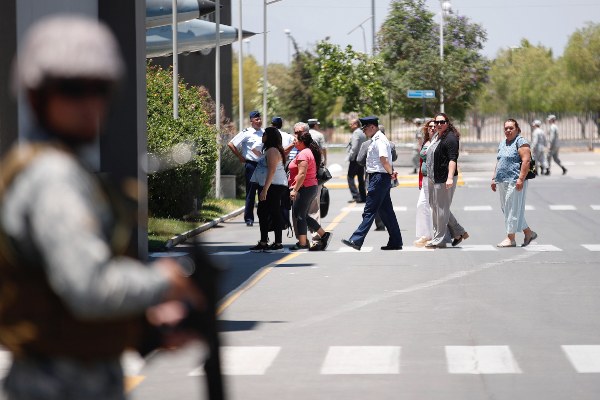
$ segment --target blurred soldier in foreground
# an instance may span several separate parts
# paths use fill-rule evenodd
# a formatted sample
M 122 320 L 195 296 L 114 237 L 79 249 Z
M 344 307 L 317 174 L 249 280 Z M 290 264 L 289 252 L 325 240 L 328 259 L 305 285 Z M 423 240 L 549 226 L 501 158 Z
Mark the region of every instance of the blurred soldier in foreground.
M 174 260 L 166 259 L 148 266 L 125 255 L 135 221 L 117 190 L 101 180 L 86 165 L 79 151 L 96 140 L 108 106 L 109 95 L 123 72 L 123 65 L 115 39 L 109 30 L 97 21 L 77 16 L 62 15 L 43 19 L 32 27 L 21 46 L 15 65 L 15 87 L 25 94 L 35 120 L 34 127 L 4 159 L 0 171 L 0 342 L 13 353 L 13 363 L 3 386 L 10 400 L 29 399 L 124 399 L 123 374 L 119 359 L 125 348 L 136 344 L 143 319 L 156 326 L 174 326 L 186 316 L 185 304 L 199 308 L 203 302 L 202 296 L 181 273 L 180 267 Z M 191 337 L 180 331 L 166 337 L 166 343 L 180 345 Z

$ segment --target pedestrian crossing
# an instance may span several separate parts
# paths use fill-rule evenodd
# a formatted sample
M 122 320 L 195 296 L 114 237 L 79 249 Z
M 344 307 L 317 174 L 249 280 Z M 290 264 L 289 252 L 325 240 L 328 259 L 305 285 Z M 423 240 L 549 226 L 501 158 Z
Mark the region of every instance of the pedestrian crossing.
M 434 253 L 437 251 L 483 252 L 511 251 L 509 249 L 498 248 L 495 244 L 467 244 L 461 243 L 458 247 L 452 247 L 449 243 L 447 248 L 443 249 L 428 249 L 424 247 L 408 246 L 403 246 L 403 249 L 397 251 L 406 252 L 413 252 Z M 539 244 L 535 241 L 527 247 L 516 246 L 513 251 L 540 252 L 562 252 L 564 249 L 551 244 Z M 342 245 L 338 247 L 333 247 L 334 243 L 325 251 L 328 253 L 370 253 L 374 251 L 380 251 L 379 247 L 369 246 L 364 246 L 358 251 L 352 248 Z M 211 253 L 214 256 L 233 256 L 246 255 L 252 253 L 250 250 L 244 250 L 240 251 L 223 251 Z M 600 244 L 579 244 L 578 246 L 591 252 L 600 252 Z M 288 248 L 284 248 L 283 252 L 278 254 L 288 254 L 292 253 Z M 304 251 L 303 253 L 323 255 L 323 252 L 308 252 Z M 267 254 L 265 253 L 253 253 L 256 254 Z
M 578 206 L 570 204 L 551 204 L 546 207 L 551 211 L 576 211 L 581 209 L 586 210 L 588 206 Z M 463 211 L 471 212 L 492 211 L 496 210 L 501 212 L 500 206 L 484 205 L 471 205 L 463 207 Z M 340 210 L 343 212 L 362 213 L 364 210 L 364 205 L 358 205 L 354 207 L 344 207 Z M 402 212 L 415 211 L 415 207 L 399 206 L 393 206 L 395 212 Z M 526 203 L 525 208 L 526 211 L 534 211 L 543 209 Z M 588 207 L 594 211 L 600 211 L 600 205 L 592 204 Z
M 534 355 L 530 355 L 520 347 L 518 352 L 513 351 L 509 345 L 459 346 L 455 345 L 439 346 L 436 352 L 437 356 L 432 359 L 429 348 L 424 358 L 431 366 L 431 373 L 438 373 L 440 361 L 445 364 L 445 372 L 454 375 L 484 375 L 536 373 L 535 369 L 524 370 L 519 361 L 532 357 L 539 357 L 539 348 Z M 402 362 L 403 346 L 370 346 L 329 346 L 314 362 L 309 361 L 305 367 L 322 375 L 395 375 L 412 372 L 410 366 L 416 363 Z M 225 346 L 221 348 L 223 374 L 233 376 L 259 376 L 277 373 L 278 360 L 293 356 L 280 347 L 274 346 Z M 568 361 L 568 372 L 583 374 L 600 373 L 600 345 L 563 345 L 550 347 L 546 350 L 553 356 L 555 352 Z M 187 376 L 196 376 L 203 375 L 203 367 L 198 367 L 189 372 Z M 565 368 L 565 363 L 557 361 L 557 368 Z M 411 348 L 411 357 L 415 356 L 417 349 Z M 306 369 L 301 365 L 297 365 L 298 369 Z M 418 370 L 422 372 L 422 361 Z M 281 364 L 287 364 L 284 359 Z

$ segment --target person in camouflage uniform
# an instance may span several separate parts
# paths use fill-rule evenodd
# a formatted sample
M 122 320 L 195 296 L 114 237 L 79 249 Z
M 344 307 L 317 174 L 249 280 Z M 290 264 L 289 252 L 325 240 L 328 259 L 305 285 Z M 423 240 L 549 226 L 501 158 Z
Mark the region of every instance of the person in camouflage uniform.
M 34 126 L 3 161 L 0 172 L 0 343 L 12 353 L 13 362 L 3 385 L 9 400 L 40 399 L 56 400 L 79 399 L 124 399 L 125 395 L 120 356 L 125 348 L 135 344 L 144 318 L 155 326 L 174 325 L 186 316 L 184 302 L 201 308 L 202 296 L 183 275 L 178 264 L 170 258 L 148 265 L 126 255 L 129 233 L 135 226 L 118 195 L 89 168 L 80 151 L 95 141 L 106 111 L 111 91 L 125 69 L 115 39 L 107 27 L 95 20 L 73 15 L 57 15 L 39 20 L 29 31 L 20 49 L 14 68 L 16 90 L 22 91 L 35 118 Z

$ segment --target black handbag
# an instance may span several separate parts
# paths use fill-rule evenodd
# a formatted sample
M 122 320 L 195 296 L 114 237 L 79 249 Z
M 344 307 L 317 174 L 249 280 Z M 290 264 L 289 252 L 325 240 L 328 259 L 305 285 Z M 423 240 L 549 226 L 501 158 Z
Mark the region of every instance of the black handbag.
M 317 171 L 317 179 L 318 183 L 322 185 L 323 184 L 333 178 L 332 177 L 332 176 L 328 169 L 324 166 L 320 166 Z
M 321 191 L 320 200 L 320 216 L 321 218 L 325 218 L 327 216 L 330 204 L 330 200 L 329 191 L 325 186 L 323 186 Z
M 537 172 L 535 166 L 535 161 L 531 153 L 531 148 L 530 150 L 530 160 L 529 169 L 525 178 L 527 180 L 536 178 L 537 174 Z M 519 169 L 520 171 L 522 164 L 522 160 L 519 164 Z M 517 145 L 517 141 L 515 138 L 515 146 Z M 518 152 L 518 148 L 517 146 L 517 150 Z

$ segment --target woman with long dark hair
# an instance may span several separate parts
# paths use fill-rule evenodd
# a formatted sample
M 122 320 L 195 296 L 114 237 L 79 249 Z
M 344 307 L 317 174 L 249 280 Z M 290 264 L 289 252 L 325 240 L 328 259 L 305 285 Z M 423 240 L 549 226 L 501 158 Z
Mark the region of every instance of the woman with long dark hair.
M 459 154 L 459 141 L 460 135 L 458 131 L 452 124 L 448 116 L 444 113 L 439 113 L 433 118 L 437 134 L 437 140 L 428 147 L 426 163 L 429 189 L 429 201 L 432 213 L 433 231 L 433 239 L 426 244 L 426 248 L 445 248 L 447 241 L 452 240 L 452 246 L 456 246 L 470 236 L 458 222 L 450 210 L 451 205 L 458 178 L 457 162 Z
M 257 212 L 259 219 L 261 238 L 257 245 L 251 249 L 252 251 L 283 252 L 282 237 L 282 231 L 284 222 L 281 210 L 283 196 L 287 193 L 287 176 L 284 168 L 286 159 L 284 151 L 280 132 L 275 127 L 269 127 L 265 129 L 262 137 L 263 147 L 263 156 L 259 161 L 257 167 L 258 173 L 256 178 L 260 187 L 258 208 Z M 271 220 L 273 226 L 275 238 L 272 245 L 268 246 L 268 237 L 269 227 Z
M 298 149 L 298 153 L 289 165 L 289 178 L 290 198 L 293 202 L 292 210 L 296 223 L 297 228 L 296 235 L 299 242 L 289 250 L 295 251 L 304 249 L 317 250 L 325 250 L 329 243 L 331 236 L 331 232 L 325 232 L 316 220 L 309 216 L 309 206 L 317 194 L 318 188 L 317 173 L 318 167 L 321 163 L 321 150 L 318 145 L 312 138 L 309 132 L 308 124 L 303 123 L 297 123 L 294 127 L 294 132 L 297 136 L 296 148 Z M 308 227 L 319 234 L 320 239 L 310 247 L 307 238 Z

